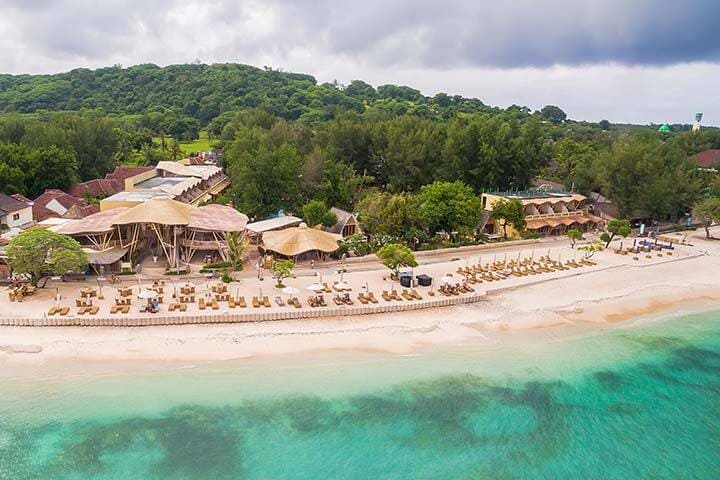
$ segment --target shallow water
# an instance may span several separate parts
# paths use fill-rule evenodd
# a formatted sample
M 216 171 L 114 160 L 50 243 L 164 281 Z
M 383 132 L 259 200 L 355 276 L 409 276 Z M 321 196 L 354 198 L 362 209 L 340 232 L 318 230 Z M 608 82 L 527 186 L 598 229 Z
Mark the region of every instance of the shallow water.
M 570 337 L 537 332 L 509 334 L 505 342 L 492 348 L 467 346 L 450 351 L 434 351 L 412 356 L 368 354 L 323 354 L 243 361 L 185 368 L 149 365 L 140 373 L 94 372 L 65 375 L 40 370 L 33 375 L 0 374 L 0 479 L 368 479 L 545 479 L 568 478 L 601 479 L 716 479 L 720 470 L 720 312 L 637 323 Z

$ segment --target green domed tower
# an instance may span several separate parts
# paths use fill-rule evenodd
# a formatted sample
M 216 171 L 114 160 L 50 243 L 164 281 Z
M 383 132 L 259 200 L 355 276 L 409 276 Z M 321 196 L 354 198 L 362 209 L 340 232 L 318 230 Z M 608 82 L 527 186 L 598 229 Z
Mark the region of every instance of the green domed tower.
M 659 132 L 666 133 L 671 133 L 672 131 L 670 127 L 667 123 L 664 123 L 658 130 Z

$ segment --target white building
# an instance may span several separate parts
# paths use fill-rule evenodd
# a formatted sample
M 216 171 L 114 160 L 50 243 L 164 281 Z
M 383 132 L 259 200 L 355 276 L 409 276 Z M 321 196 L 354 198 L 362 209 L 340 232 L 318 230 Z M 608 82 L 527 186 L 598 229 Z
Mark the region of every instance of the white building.
M 14 198 L 10 196 L 0 193 L 0 227 L 9 229 L 25 227 L 33 222 L 32 205 Z

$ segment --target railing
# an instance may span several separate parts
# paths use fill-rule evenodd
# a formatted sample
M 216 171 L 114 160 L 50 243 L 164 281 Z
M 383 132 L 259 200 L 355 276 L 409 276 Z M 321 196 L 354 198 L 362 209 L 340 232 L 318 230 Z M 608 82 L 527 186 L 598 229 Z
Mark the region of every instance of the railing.
M 184 247 L 190 248 L 201 249 L 209 249 L 216 250 L 225 247 L 220 241 L 220 243 L 214 240 L 200 240 L 184 239 L 180 239 L 180 245 Z
M 584 215 L 586 212 L 582 210 L 577 210 L 573 211 L 563 212 L 558 213 L 556 212 L 549 214 L 545 214 L 527 215 L 526 220 L 549 218 L 566 217 L 580 215 Z

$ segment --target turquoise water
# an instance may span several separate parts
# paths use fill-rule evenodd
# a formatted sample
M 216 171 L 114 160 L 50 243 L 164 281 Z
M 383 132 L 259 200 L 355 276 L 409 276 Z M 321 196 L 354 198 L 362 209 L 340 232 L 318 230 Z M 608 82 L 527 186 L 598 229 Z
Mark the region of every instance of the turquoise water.
M 570 336 L 536 332 L 532 344 L 520 333 L 510 334 L 493 348 L 466 346 L 414 356 L 368 354 L 299 356 L 180 368 L 146 365 L 141 372 L 118 374 L 95 369 L 64 374 L 39 371 L 0 375 L 0 479 L 538 479 L 717 479 L 720 475 L 720 312 L 668 319 Z

